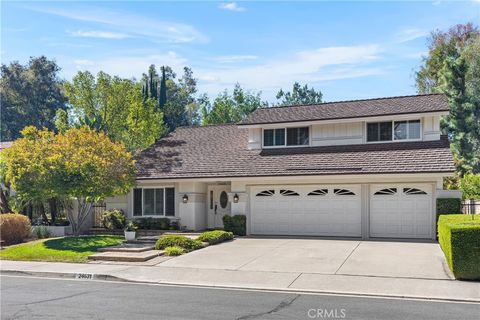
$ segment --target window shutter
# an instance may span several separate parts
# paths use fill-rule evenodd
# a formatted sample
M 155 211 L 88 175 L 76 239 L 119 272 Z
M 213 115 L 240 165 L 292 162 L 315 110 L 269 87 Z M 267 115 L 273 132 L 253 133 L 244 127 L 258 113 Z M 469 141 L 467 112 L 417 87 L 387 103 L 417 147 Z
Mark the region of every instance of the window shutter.
M 168 216 L 174 216 L 175 214 L 175 195 L 174 188 L 165 188 L 165 215 Z
M 137 189 L 137 188 L 133 190 L 133 214 L 135 216 L 141 216 L 142 214 L 142 189 Z

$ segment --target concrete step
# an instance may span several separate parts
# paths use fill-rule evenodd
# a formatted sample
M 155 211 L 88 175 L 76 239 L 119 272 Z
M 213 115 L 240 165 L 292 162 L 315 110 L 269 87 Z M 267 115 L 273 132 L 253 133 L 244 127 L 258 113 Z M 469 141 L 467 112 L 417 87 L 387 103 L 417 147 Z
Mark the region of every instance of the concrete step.
M 89 260 L 102 261 L 108 261 L 131 262 L 143 262 L 154 258 L 160 256 L 164 254 L 164 250 L 147 250 L 149 251 L 135 252 L 118 252 L 113 251 L 101 252 L 94 254 L 88 257 Z
M 154 244 L 146 243 L 133 243 L 127 242 L 120 245 L 116 246 L 107 247 L 98 249 L 99 252 L 142 252 L 152 250 L 155 248 Z

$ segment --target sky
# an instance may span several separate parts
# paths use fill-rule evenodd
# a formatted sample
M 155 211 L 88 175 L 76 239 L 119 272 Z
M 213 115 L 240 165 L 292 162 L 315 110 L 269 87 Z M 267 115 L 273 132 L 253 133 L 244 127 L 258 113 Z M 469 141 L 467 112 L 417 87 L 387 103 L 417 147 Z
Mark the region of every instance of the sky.
M 0 58 L 3 65 L 15 60 L 25 64 L 30 57 L 43 55 L 55 60 L 61 68 L 60 77 L 69 81 L 78 71 L 87 70 L 96 73 L 101 70 L 113 75 L 139 79 L 150 64 L 171 66 L 177 73 L 181 73 L 184 66 L 189 66 L 198 80 L 199 93 L 207 93 L 212 99 L 225 89 L 232 89 L 237 82 L 246 89 L 261 92 L 264 99 L 274 103 L 276 91 L 281 88 L 289 90 L 295 81 L 322 91 L 325 101 L 333 101 L 416 94 L 414 74 L 427 50 L 427 39 L 431 31 L 436 29 L 445 30 L 456 24 L 470 22 L 480 25 L 480 0 L 469 1 L 370 2 L 284 1 L 191 2 L 137 1 L 67 1 L 47 2 L 1 1 L 1 39 Z

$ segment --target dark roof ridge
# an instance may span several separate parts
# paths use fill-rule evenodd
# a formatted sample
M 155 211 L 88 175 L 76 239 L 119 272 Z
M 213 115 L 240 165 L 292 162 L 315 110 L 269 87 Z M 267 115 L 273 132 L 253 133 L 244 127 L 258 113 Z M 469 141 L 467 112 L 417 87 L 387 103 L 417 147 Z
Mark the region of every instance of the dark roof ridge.
M 405 95 L 386 97 L 368 98 L 362 99 L 358 99 L 344 100 L 324 102 L 320 103 L 316 103 L 296 105 L 286 105 L 270 106 L 260 107 L 257 109 L 266 109 L 281 108 L 285 108 L 309 106 L 317 106 L 331 104 L 342 103 L 359 102 L 364 101 L 385 100 L 402 98 L 417 97 L 429 96 L 438 95 L 445 95 L 442 93 L 431 93 L 427 94 L 423 94 Z
M 232 123 L 213 124 L 199 125 L 192 125 L 180 126 L 176 128 L 173 132 L 179 129 L 190 129 L 201 128 L 214 127 L 231 126 L 235 126 L 238 124 L 234 122 Z

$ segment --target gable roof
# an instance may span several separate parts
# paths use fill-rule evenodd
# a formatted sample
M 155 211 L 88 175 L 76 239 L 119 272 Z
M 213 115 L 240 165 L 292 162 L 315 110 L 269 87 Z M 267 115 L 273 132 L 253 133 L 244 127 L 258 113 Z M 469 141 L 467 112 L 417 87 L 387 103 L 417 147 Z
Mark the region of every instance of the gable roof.
M 287 148 L 255 150 L 247 150 L 248 130 L 234 125 L 218 125 L 201 127 L 179 127 L 168 136 L 158 141 L 152 146 L 136 155 L 137 179 L 157 179 L 251 177 L 284 176 L 315 175 L 400 173 L 454 172 L 453 158 L 446 137 L 436 141 L 402 142 L 338 146 Z
M 419 95 L 383 98 L 347 101 L 333 102 L 311 105 L 259 108 L 252 113 L 244 120 L 239 125 L 297 122 L 304 121 L 326 120 L 356 118 L 417 113 L 440 112 L 444 112 L 449 110 L 446 96 L 442 94 L 430 94 L 426 95 Z

